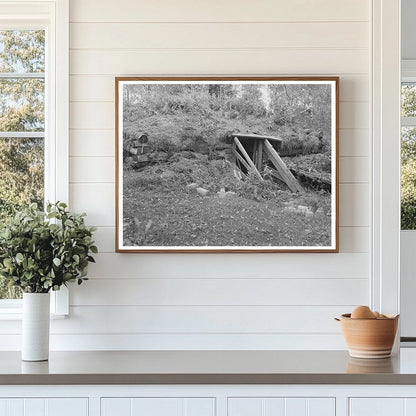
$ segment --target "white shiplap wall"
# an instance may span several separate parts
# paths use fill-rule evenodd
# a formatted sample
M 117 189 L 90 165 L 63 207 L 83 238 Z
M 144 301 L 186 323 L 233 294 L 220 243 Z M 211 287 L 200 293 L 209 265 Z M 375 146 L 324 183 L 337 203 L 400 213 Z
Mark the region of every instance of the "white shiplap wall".
M 52 323 L 52 347 L 59 349 L 129 349 L 248 348 L 263 349 L 344 348 L 344 343 L 333 317 L 351 310 L 356 304 L 369 304 L 370 146 L 369 120 L 370 50 L 370 0 L 239 0 L 225 1 L 70 0 L 70 205 L 73 210 L 88 212 L 88 222 L 98 227 L 97 238 L 100 251 L 96 265 L 90 268 L 90 281 L 71 291 L 69 319 Z M 114 154 L 114 77 L 126 75 L 317 75 L 340 76 L 340 254 L 114 254 L 115 197 Z M 10 325 L 10 334 L 19 334 L 19 325 Z

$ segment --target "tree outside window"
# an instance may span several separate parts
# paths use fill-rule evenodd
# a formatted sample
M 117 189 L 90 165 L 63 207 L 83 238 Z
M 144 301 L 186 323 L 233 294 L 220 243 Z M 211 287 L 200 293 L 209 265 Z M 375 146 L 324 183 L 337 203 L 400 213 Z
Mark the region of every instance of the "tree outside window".
M 45 129 L 45 30 L 0 30 L 0 182 L 0 225 L 18 209 L 35 201 L 39 206 L 43 206 L 44 192 L 44 151 Z M 0 299 L 21 297 L 21 293 L 15 288 L 6 287 L 0 278 Z

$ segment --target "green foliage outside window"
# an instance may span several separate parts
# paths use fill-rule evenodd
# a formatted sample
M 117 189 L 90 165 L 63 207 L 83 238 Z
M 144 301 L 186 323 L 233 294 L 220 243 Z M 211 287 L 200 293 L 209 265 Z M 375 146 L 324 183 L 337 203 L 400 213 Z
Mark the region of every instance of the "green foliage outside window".
M 410 127 L 403 127 L 401 137 L 401 229 L 406 230 L 411 230 L 416 229 L 416 128 Z M 401 113 L 402 117 L 416 117 L 416 85 L 412 84 L 403 84 L 401 92 L 402 101 L 401 102 Z
M 5 221 L 13 216 L 15 212 L 33 203 L 43 206 L 44 191 L 44 139 L 36 137 L 23 138 L 9 137 L 0 137 L 0 230 L 4 225 Z M 44 80 L 40 77 L 14 78 L 10 75 L 0 80 L 0 130 L 3 134 L 9 132 L 44 132 Z M 36 31 L 22 31 L 0 30 L 0 73 L 14 74 L 41 73 L 45 72 L 45 34 L 44 30 Z M 0 278 L 0 298 L 17 298 L 21 296 L 19 290 L 8 288 L 4 280 Z

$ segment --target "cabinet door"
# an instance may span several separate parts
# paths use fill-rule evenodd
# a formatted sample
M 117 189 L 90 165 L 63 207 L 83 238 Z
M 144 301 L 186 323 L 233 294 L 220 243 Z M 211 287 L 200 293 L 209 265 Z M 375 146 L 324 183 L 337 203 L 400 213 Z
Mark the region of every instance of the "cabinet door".
M 335 416 L 335 398 L 230 398 L 228 401 L 228 416 Z
M 30 399 L 26 398 L 8 399 L 4 398 L 0 400 L 0 416 L 83 416 L 88 416 L 88 398 L 36 398 Z
M 350 416 L 405 416 L 416 415 L 416 398 L 350 398 Z
M 101 416 L 211 416 L 215 415 L 215 398 L 101 398 Z

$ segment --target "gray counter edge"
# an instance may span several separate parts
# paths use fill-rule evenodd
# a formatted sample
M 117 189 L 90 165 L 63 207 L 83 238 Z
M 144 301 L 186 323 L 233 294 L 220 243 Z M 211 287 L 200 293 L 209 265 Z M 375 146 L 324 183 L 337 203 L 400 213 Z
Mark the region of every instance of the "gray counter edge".
M 416 374 L 410 374 L 17 374 L 15 375 L 0 375 L 0 385 L 128 385 L 148 384 L 146 385 L 181 384 L 268 384 L 351 384 L 357 385 L 361 384 L 384 385 L 416 385 Z

